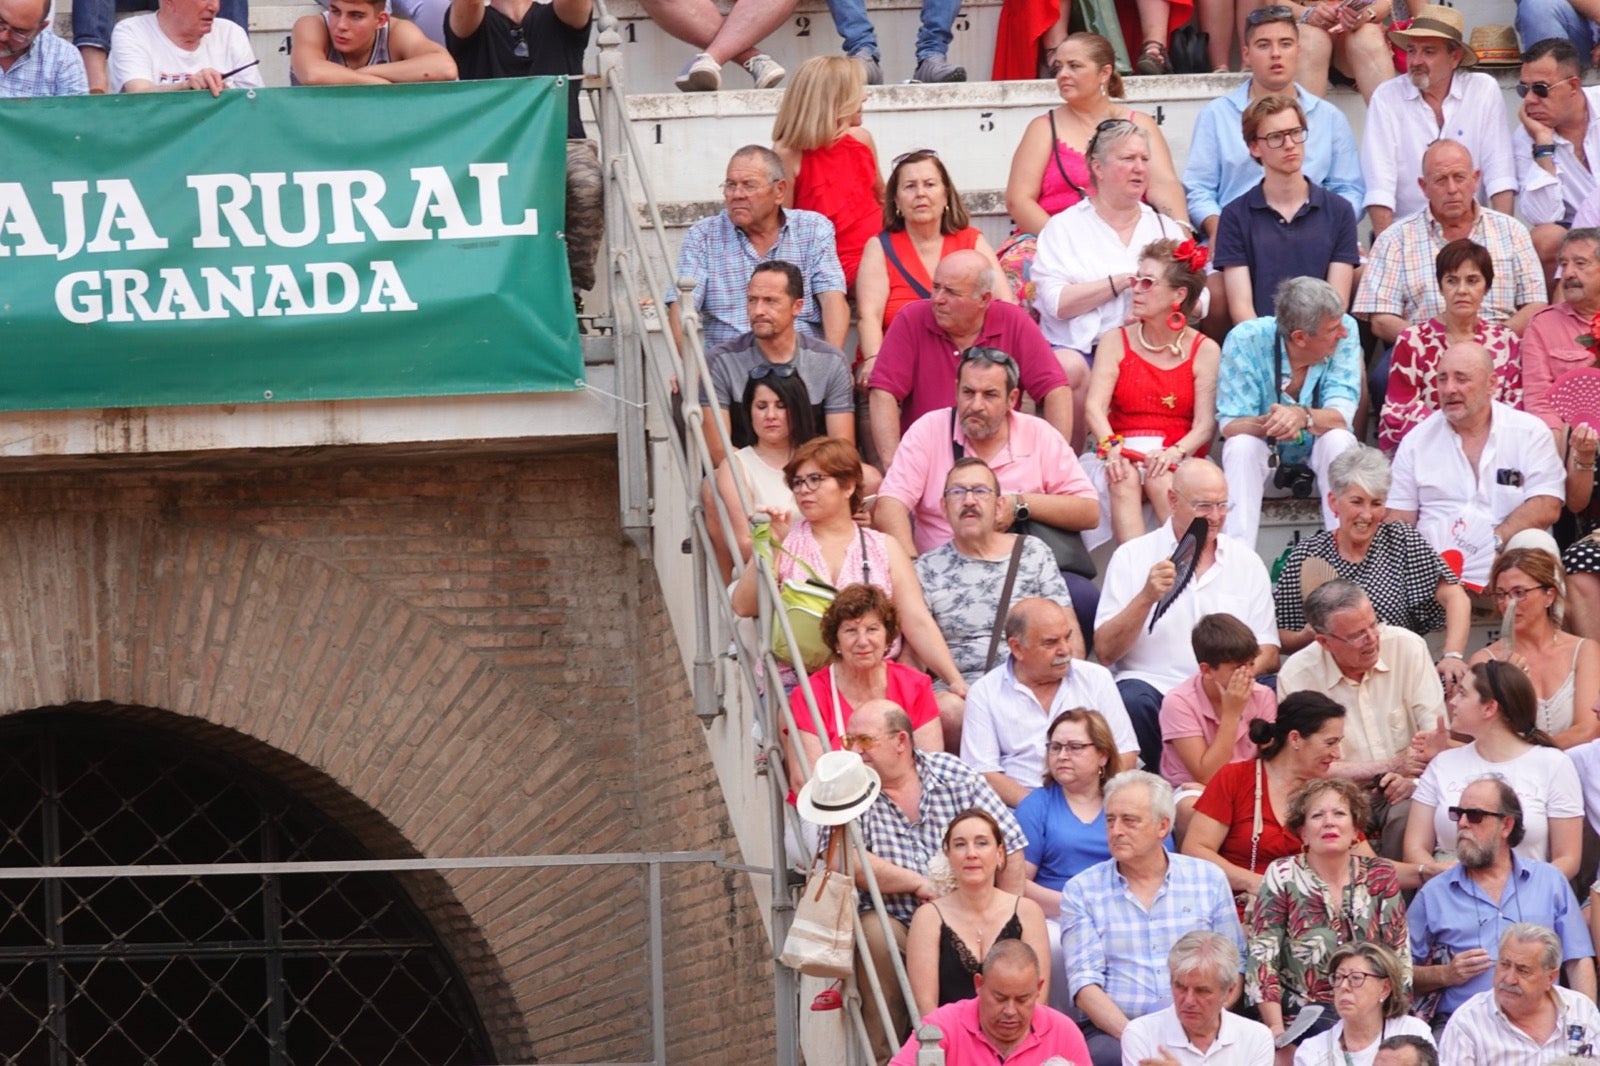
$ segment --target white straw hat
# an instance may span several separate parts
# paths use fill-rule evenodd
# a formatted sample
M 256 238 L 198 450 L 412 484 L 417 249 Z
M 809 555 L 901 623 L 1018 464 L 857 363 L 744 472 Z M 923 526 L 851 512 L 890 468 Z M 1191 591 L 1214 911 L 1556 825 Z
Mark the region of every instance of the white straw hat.
M 812 778 L 801 789 L 797 799 L 797 807 L 801 816 L 808 821 L 820 825 L 835 826 L 850 822 L 870 807 L 881 791 L 881 781 L 877 773 L 865 764 L 858 753 L 838 750 L 824 753 L 817 760 Z

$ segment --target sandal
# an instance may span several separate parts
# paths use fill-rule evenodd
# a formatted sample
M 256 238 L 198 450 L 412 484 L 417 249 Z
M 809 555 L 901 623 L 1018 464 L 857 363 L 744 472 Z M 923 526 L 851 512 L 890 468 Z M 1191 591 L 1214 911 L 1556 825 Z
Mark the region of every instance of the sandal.
M 1165 45 L 1157 41 L 1148 40 L 1143 43 L 1139 57 L 1135 64 L 1135 72 L 1141 75 L 1152 76 L 1174 73 Z

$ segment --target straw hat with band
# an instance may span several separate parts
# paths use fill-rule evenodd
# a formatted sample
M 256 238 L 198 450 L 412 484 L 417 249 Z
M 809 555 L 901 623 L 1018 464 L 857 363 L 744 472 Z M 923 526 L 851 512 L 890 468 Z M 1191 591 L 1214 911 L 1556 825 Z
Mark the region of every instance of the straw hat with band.
M 881 780 L 876 772 L 865 764 L 858 753 L 835 749 L 822 754 L 815 763 L 813 776 L 800 790 L 796 802 L 798 811 L 805 820 L 818 825 L 835 826 L 848 823 L 869 809 L 881 791 Z
M 1414 39 L 1441 39 L 1456 46 L 1462 50 L 1461 66 L 1474 66 L 1478 60 L 1475 52 L 1465 41 L 1465 24 L 1461 14 L 1454 9 L 1440 5 L 1430 4 L 1421 7 L 1406 29 L 1389 31 L 1387 35 L 1390 42 L 1403 49 Z
M 1493 24 L 1484 24 L 1473 28 L 1469 42 L 1469 50 L 1476 55 L 1478 65 L 1482 67 L 1501 68 L 1520 68 L 1522 52 L 1516 31 L 1512 26 Z

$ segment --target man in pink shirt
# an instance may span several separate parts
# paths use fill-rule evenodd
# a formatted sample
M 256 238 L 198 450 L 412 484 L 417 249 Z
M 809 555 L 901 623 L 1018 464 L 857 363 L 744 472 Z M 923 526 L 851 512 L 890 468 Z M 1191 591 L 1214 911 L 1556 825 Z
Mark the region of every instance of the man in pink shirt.
M 895 537 L 912 557 L 951 541 L 953 533 L 941 505 L 946 479 L 958 456 L 972 455 L 985 460 L 1000 485 L 997 525 L 1002 531 L 1030 518 L 1057 528 L 1076 530 L 1092 528 L 1099 520 L 1099 498 L 1063 435 L 1044 420 L 1014 411 L 1019 394 L 1019 370 L 1015 359 L 994 348 L 969 348 L 962 356 L 957 375 L 957 405 L 928 412 L 911 425 L 886 473 L 873 514 L 874 527 Z M 1083 631 L 1089 632 L 1099 595 L 1091 582 L 1074 574 L 1064 574 Z
M 979 252 L 968 250 L 955 252 L 941 260 L 934 272 L 932 298 L 908 304 L 895 318 L 870 369 L 870 418 L 872 438 L 884 466 L 891 465 L 903 433 L 924 414 L 950 406 L 954 399 L 953 388 L 960 355 L 971 346 L 996 348 L 1011 355 L 1019 367 L 1020 382 L 1045 419 L 1070 440 L 1073 427 L 1073 394 L 1062 367 L 1033 319 L 1016 305 L 993 302 L 994 270 Z
M 946 1066 L 1041 1066 L 1048 1061 L 1061 1060 L 1073 1066 L 1090 1066 L 1091 1058 L 1081 1031 L 1068 1016 L 1038 1001 L 1043 984 L 1036 955 L 1022 940 L 999 940 L 985 956 L 982 973 L 974 977 L 977 998 L 951 1002 L 923 1016 L 922 1025 L 936 1025 L 943 1035 L 938 1044 L 944 1050 Z M 920 1046 L 914 1034 L 893 1059 L 890 1066 L 916 1066 Z
M 1565 454 L 1566 425 L 1551 407 L 1547 397 L 1552 385 L 1571 370 L 1596 366 L 1595 351 L 1578 341 L 1579 336 L 1593 336 L 1592 323 L 1600 308 L 1600 229 L 1583 228 L 1570 230 L 1562 240 L 1558 256 L 1560 302 L 1553 303 L 1530 319 L 1521 347 L 1524 381 L 1523 408 L 1552 428 L 1558 452 Z

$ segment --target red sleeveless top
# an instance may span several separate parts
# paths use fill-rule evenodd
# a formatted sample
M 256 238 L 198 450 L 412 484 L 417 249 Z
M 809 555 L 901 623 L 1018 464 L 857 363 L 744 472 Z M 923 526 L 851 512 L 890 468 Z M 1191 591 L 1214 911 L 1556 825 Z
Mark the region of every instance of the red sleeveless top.
M 1193 357 L 1205 337 L 1197 333 L 1186 361 L 1166 370 L 1156 367 L 1132 349 L 1125 327 L 1121 331 L 1124 352 L 1108 410 L 1108 420 L 1114 432 L 1126 436 L 1159 436 L 1164 447 L 1172 445 L 1192 429 L 1195 411 L 1195 391 Z M 1209 444 L 1196 450 L 1196 456 L 1205 456 Z
M 848 289 L 853 287 L 863 248 L 878 233 L 882 223 L 882 207 L 874 193 L 878 175 L 872 150 L 855 137 L 845 134 L 827 147 L 804 151 L 794 193 L 794 207 L 821 213 L 835 226 L 836 247 Z

